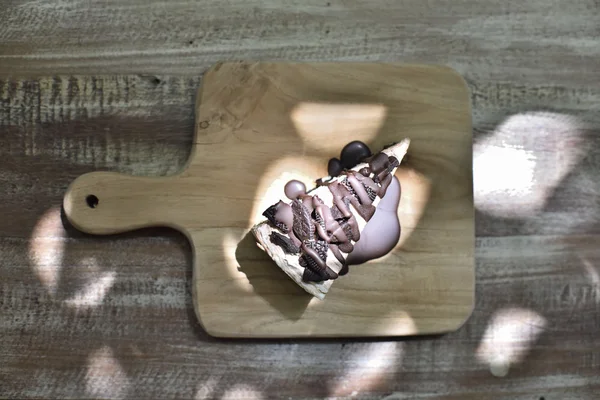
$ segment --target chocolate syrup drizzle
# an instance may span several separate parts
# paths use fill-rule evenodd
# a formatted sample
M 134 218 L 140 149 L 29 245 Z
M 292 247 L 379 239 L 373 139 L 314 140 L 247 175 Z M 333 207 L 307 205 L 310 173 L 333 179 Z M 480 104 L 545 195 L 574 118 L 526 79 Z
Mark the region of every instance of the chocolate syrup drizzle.
M 348 273 L 348 265 L 342 253 L 351 253 L 354 249 L 354 244 L 361 238 L 357 221 L 351 210 L 350 205 L 354 207 L 359 215 L 368 222 L 374 215 L 376 208 L 373 203 L 377 196 L 383 198 L 394 176 L 390 172 L 400 164 L 395 157 L 388 157 L 385 153 L 381 152 L 369 158 L 368 166 L 356 171 L 345 169 L 339 174 L 345 177 L 340 181 L 320 183 L 328 187 L 333 197 L 333 204 L 330 208 L 316 195 L 308 195 L 299 181 L 290 181 L 286 186 L 286 194 L 293 193 L 291 205 L 281 201 L 269 207 L 263 214 L 275 227 L 289 237 L 275 233 L 271 234 L 271 241 L 281 247 L 287 254 L 299 254 L 299 264 L 304 267 L 303 280 L 317 282 L 338 278 L 338 274 L 326 265 L 328 249 L 343 266 L 339 276 Z

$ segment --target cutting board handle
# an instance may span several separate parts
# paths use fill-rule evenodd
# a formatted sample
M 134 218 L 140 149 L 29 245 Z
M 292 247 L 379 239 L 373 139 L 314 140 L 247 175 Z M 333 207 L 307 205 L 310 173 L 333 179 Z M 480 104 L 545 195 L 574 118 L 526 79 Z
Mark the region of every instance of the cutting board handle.
M 74 180 L 67 190 L 64 198 L 63 205 L 66 216 L 70 223 L 79 230 L 93 234 L 113 234 L 153 226 L 173 226 L 173 220 L 169 218 L 171 210 L 181 205 L 181 194 L 174 190 L 180 181 L 179 176 L 165 177 L 139 177 L 110 172 L 92 172 L 81 176 Z

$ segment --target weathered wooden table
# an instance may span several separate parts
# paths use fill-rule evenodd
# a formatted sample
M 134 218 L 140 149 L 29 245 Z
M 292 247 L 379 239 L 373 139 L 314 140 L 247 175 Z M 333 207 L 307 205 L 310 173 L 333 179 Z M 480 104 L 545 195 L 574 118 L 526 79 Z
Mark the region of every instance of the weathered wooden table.
M 0 4 L 0 306 L 0 398 L 313 398 L 409 399 L 416 398 L 477 399 L 596 399 L 600 390 L 600 118 L 597 108 L 600 103 L 600 5 L 594 0 L 506 2 L 458 1 L 299 1 L 233 2 L 184 0 L 176 2 L 131 0 L 119 2 L 39 1 L 8 0 Z M 190 301 L 191 253 L 184 237 L 169 230 L 149 230 L 113 237 L 89 237 L 61 224 L 60 204 L 66 187 L 78 174 L 101 169 L 144 175 L 166 175 L 181 169 L 191 148 L 195 93 L 205 70 L 215 62 L 230 59 L 408 61 L 442 63 L 459 70 L 471 85 L 475 133 L 474 166 L 477 215 L 477 304 L 471 319 L 459 331 L 441 337 L 399 341 L 225 341 L 209 338 L 197 324 Z

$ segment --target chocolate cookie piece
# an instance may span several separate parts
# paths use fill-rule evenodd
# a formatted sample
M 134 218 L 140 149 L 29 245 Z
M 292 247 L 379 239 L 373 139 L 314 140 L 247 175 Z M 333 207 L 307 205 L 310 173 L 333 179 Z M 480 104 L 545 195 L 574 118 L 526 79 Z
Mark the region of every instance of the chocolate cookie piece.
M 269 207 L 264 211 L 262 215 L 266 217 L 271 223 L 281 231 L 285 233 L 289 233 L 292 228 L 293 222 L 293 215 L 292 208 L 287 204 L 281 201 Z

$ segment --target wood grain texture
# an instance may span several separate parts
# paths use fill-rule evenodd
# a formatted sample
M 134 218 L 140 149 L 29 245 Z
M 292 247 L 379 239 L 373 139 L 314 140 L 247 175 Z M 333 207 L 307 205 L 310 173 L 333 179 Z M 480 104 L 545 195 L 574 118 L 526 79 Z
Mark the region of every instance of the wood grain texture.
M 597 270 L 600 263 L 599 172 L 600 50 L 597 45 L 600 13 L 595 0 L 521 2 L 439 1 L 210 2 L 182 1 L 61 2 L 8 0 L 0 5 L 0 74 L 4 76 L 0 92 L 0 326 L 0 398 L 285 398 L 318 399 L 336 397 L 411 399 L 597 399 L 600 352 Z M 547 207 L 538 207 L 535 198 L 518 204 L 536 211 L 522 218 L 509 218 L 495 212 L 476 184 L 477 228 L 477 302 L 473 316 L 461 330 L 436 339 L 395 342 L 331 341 L 228 342 L 211 339 L 197 326 L 192 310 L 190 249 L 184 237 L 165 230 L 149 230 L 97 240 L 67 228 L 54 229 L 64 189 L 77 175 L 99 169 L 142 175 L 167 175 L 180 169 L 188 158 L 194 125 L 193 103 L 202 72 L 219 60 L 249 58 L 260 59 L 331 60 L 435 62 L 452 66 L 467 78 L 472 91 L 475 142 L 496 137 L 495 147 L 504 148 L 501 140 L 523 137 L 521 130 L 510 130 L 497 137 L 496 127 L 508 117 L 543 110 L 590 122 L 584 156 L 561 182 L 554 181 L 555 164 L 534 174 L 551 192 Z M 546 319 L 546 328 L 521 362 L 513 366 L 504 378 L 495 377 L 475 355 L 489 324 L 499 310 L 516 307 L 535 311 Z M 89 281 L 109 277 L 114 270 L 115 280 L 99 305 L 76 310 L 72 301 Z M 69 93 L 89 93 L 95 81 L 105 95 L 69 102 Z M 525 143 L 533 156 L 553 152 L 537 142 Z M 40 280 L 35 270 L 56 277 L 52 295 L 52 280 Z M 562 155 L 578 152 L 574 145 L 563 147 Z M 102 384 L 114 376 L 115 385 Z M 31 242 L 41 245 L 31 253 Z M 35 73 L 44 77 L 20 78 Z
M 171 177 L 137 177 L 104 172 L 87 173 L 74 181 L 65 194 L 64 209 L 68 220 L 77 228 L 91 234 L 108 234 L 155 226 L 170 226 L 181 231 L 190 239 L 194 252 L 194 293 L 197 316 L 209 334 L 221 337 L 346 337 L 439 334 L 458 329 L 470 315 L 474 305 L 474 218 L 472 184 L 472 135 L 469 91 L 461 76 L 444 66 L 361 63 L 220 63 L 205 74 L 197 101 L 194 147 L 186 167 Z M 339 279 L 325 301 L 317 301 L 297 287 L 257 246 L 249 228 L 265 220 L 262 211 L 283 198 L 283 187 L 275 186 L 290 177 L 304 180 L 307 186 L 326 174 L 327 160 L 338 155 L 345 143 L 363 139 L 373 150 L 406 138 L 411 140 L 410 161 L 396 173 L 404 191 L 397 214 L 404 229 L 398 246 L 386 257 L 363 266 L 353 267 L 347 278 Z M 348 119 L 353 120 L 353 129 L 331 128 Z M 100 203 L 88 205 L 88 196 L 94 196 Z

